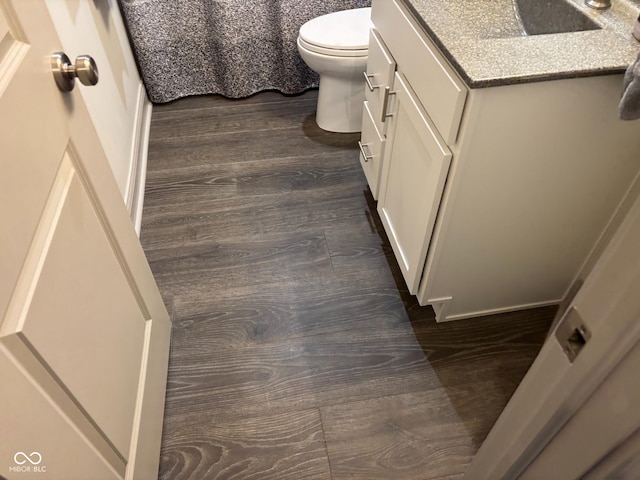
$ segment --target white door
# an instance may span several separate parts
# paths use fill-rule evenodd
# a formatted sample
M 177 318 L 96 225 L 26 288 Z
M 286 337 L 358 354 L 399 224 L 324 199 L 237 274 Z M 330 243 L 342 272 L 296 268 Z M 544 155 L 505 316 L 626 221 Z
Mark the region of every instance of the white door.
M 468 480 L 483 479 L 532 479 L 541 478 L 569 480 L 582 477 L 604 466 L 598 464 L 640 428 L 640 413 L 636 407 L 640 394 L 637 378 L 640 358 L 640 256 L 637 249 L 640 244 L 640 198 L 636 198 L 635 203 L 590 273 L 563 318 L 549 335 L 538 356 L 478 452 L 464 478 Z
M 94 128 L 78 90 L 82 84 L 69 93 L 59 92 L 50 70 L 50 56 L 61 47 L 43 0 L 7 0 L 0 2 L 0 387 L 2 402 L 0 418 L 0 475 L 10 478 L 153 478 L 157 473 L 167 363 L 170 322 Z

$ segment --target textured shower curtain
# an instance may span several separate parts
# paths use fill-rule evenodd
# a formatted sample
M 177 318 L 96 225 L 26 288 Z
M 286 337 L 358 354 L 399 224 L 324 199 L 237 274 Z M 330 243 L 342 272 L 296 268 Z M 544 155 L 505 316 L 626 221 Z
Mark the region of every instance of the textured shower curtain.
M 157 103 L 167 102 L 183 96 L 214 93 L 234 98 L 244 97 L 259 91 L 274 89 L 286 94 L 295 94 L 317 85 L 318 76 L 308 68 L 298 54 L 296 40 L 300 26 L 307 21 L 320 15 L 345 9 L 370 6 L 370 0 L 119 0 L 124 19 L 127 25 L 133 49 L 150 99 Z

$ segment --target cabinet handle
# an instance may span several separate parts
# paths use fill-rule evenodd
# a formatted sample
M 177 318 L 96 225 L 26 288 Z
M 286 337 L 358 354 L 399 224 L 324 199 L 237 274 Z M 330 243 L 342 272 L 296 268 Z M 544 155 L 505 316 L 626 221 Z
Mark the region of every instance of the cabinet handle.
M 361 141 L 358 141 L 358 145 L 360 149 L 361 154 L 363 157 L 365 162 L 367 162 L 372 159 L 373 159 L 373 156 L 371 155 L 367 155 L 365 148 L 369 144 L 362 144 Z
M 397 92 L 392 92 L 390 86 L 386 86 L 384 91 L 384 95 L 382 109 L 381 122 L 385 122 L 386 118 L 393 116 L 393 114 L 387 114 L 389 100 L 389 96 L 397 94 L 395 93 Z
M 374 78 L 374 75 L 368 74 L 367 72 L 363 72 L 364 78 L 365 76 L 366 83 L 370 91 L 375 91 L 373 90 L 380 87 L 380 85 L 375 85 L 377 86 L 372 85 L 371 80 L 369 79 Z

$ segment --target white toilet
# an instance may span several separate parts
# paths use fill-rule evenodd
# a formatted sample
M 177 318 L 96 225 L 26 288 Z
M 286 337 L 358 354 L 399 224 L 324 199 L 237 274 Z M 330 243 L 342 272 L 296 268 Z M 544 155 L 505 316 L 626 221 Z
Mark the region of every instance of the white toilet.
M 297 43 L 299 52 L 302 58 L 309 67 L 320 75 L 320 80 L 316 118 L 318 126 L 324 130 L 343 133 L 360 131 L 362 118 L 365 82 L 363 76 L 367 63 L 371 8 L 361 8 L 335 12 L 315 18 L 307 22 L 300 28 Z

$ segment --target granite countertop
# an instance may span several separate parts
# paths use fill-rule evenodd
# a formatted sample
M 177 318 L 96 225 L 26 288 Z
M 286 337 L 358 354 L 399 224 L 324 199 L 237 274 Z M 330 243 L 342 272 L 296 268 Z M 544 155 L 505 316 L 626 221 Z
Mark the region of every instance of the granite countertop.
M 597 23 L 602 29 L 557 34 L 525 35 L 519 19 L 514 0 L 401 0 L 409 9 L 442 51 L 470 88 L 476 88 L 566 78 L 589 76 L 623 72 L 640 51 L 640 43 L 630 34 L 640 11 L 640 0 L 612 0 L 612 7 L 604 11 L 594 10 L 586 6 L 582 0 L 567 0 Z

